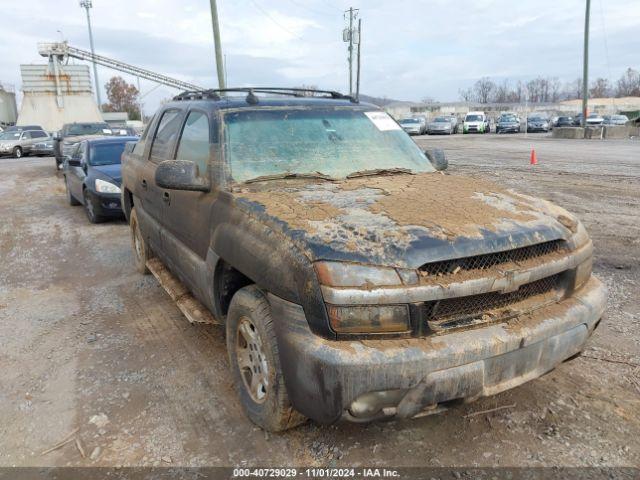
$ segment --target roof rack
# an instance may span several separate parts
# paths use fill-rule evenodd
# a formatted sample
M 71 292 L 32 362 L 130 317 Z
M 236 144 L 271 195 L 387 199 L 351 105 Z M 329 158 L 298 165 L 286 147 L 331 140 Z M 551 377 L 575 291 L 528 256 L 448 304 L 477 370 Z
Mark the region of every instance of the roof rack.
M 179 94 L 172 99 L 175 101 L 196 100 L 207 99 L 220 100 L 226 93 L 239 92 L 247 92 L 247 103 L 257 103 L 257 98 L 254 93 L 261 93 L 297 97 L 316 97 L 349 100 L 355 104 L 359 101 L 351 96 L 342 94 L 336 91 L 299 88 L 267 87 L 235 87 L 237 88 L 214 89 L 210 89 L 198 91 L 186 91 Z

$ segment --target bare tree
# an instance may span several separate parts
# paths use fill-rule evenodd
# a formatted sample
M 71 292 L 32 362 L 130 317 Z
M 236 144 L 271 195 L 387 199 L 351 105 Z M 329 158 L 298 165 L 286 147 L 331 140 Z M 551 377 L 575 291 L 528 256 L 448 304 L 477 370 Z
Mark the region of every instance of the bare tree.
M 640 96 L 640 72 L 629 67 L 622 76 L 617 82 L 616 97 L 634 96 Z
M 488 77 L 483 77 L 474 84 L 474 89 L 475 97 L 480 103 L 489 103 L 496 88 L 495 83 Z
M 604 78 L 598 78 L 594 81 L 593 81 L 589 90 L 590 97 L 595 98 L 601 98 L 610 96 L 611 92 L 610 86 L 608 80 Z
M 560 99 L 561 84 L 560 80 L 556 77 L 550 77 L 549 80 L 549 96 L 550 96 L 549 100 L 552 102 L 556 102 Z
M 510 97 L 511 97 L 512 90 L 508 79 L 504 79 L 502 83 L 496 86 L 495 92 L 493 96 L 493 101 L 497 103 L 506 103 L 512 101 Z
M 565 90 L 563 95 L 564 99 L 570 100 L 573 99 L 578 99 L 582 97 L 582 78 L 578 78 L 571 82 L 570 82 L 565 85 Z
M 464 89 L 459 89 L 458 93 L 461 100 L 465 102 L 470 102 L 474 100 L 474 93 L 472 89 L 473 88 L 468 88 Z

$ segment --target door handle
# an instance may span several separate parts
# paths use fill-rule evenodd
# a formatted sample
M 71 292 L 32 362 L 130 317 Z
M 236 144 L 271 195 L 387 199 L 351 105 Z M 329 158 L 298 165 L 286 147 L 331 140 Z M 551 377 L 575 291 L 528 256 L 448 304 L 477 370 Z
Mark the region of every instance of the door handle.
M 170 196 L 169 192 L 164 191 L 163 194 L 162 198 L 165 203 L 170 204 Z
M 142 179 L 141 182 L 142 187 L 145 191 L 147 189 L 148 185 L 147 186 L 147 181 L 144 179 Z

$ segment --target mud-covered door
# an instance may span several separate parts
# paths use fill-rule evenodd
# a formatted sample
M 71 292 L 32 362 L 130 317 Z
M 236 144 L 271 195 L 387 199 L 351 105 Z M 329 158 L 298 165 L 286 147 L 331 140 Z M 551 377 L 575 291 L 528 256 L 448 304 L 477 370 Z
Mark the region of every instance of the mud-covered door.
M 211 210 L 216 197 L 216 192 L 202 192 L 179 190 L 170 190 L 164 206 L 166 230 L 163 242 L 173 267 L 194 290 L 205 290 L 205 262 L 209 244 L 211 224 Z M 194 162 L 198 167 L 199 176 L 209 180 L 211 173 L 210 161 L 211 139 L 211 123 L 207 112 L 192 109 L 188 114 L 179 139 L 175 159 Z
M 137 190 L 141 199 L 143 214 L 137 214 L 144 233 L 147 232 L 149 241 L 153 250 L 162 256 L 165 251 L 162 241 L 162 231 L 164 223 L 165 206 L 169 197 L 169 191 L 158 186 L 155 180 L 155 175 L 158 164 L 165 160 L 173 158 L 173 154 L 184 116 L 182 111 L 177 109 L 169 109 L 163 112 L 153 137 L 148 160 L 141 166 L 140 173 L 137 177 Z

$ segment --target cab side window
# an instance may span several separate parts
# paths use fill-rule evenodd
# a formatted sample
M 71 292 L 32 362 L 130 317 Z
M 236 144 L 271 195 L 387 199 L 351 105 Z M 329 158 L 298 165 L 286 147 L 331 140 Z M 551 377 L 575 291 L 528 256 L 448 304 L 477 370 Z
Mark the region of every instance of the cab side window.
M 156 158 L 160 160 L 170 159 L 172 147 L 179 133 L 181 125 L 181 111 L 176 109 L 174 110 L 166 110 L 163 114 L 158 125 L 151 149 L 151 157 L 152 159 Z
M 203 175 L 207 172 L 209 157 L 210 129 L 207 115 L 204 112 L 193 111 L 188 116 L 181 136 L 176 158 L 179 160 L 188 160 L 197 164 L 199 169 L 199 174 Z

